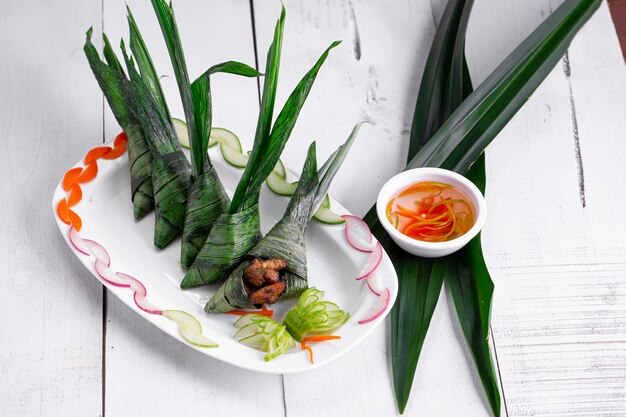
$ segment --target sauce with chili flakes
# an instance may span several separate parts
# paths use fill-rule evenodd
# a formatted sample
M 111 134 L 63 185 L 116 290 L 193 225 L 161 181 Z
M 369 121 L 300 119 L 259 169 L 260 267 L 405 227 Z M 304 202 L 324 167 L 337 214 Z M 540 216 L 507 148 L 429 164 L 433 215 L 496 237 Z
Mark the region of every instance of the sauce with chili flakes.
M 418 182 L 402 190 L 388 202 L 386 210 L 387 219 L 395 228 L 405 235 L 417 240 L 433 242 L 442 242 L 452 240 L 466 233 L 473 225 L 475 221 L 474 212 L 469 198 L 461 191 L 450 185 L 437 182 Z

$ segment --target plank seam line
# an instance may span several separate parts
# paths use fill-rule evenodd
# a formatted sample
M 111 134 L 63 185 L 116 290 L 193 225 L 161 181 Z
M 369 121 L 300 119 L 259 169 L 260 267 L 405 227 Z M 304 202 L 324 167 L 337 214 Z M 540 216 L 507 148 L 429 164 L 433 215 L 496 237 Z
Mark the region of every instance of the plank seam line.
M 106 344 L 107 322 L 108 311 L 107 304 L 107 292 L 106 287 L 102 286 L 102 322 L 101 367 L 101 417 L 105 417 L 106 413 Z M 104 94 L 102 94 L 102 143 L 106 143 L 106 111 Z M 104 0 L 101 0 L 101 31 L 103 34 L 105 29 L 104 18 Z
M 494 355 L 496 363 L 496 367 L 498 374 L 498 378 L 500 382 L 500 387 L 502 394 L 502 400 L 504 407 L 506 417 L 509 417 L 509 415 L 503 383 L 500 367 L 497 351 L 495 339 L 493 330 L 490 324 L 489 329 L 490 336 L 493 344 Z
M 281 375 L 282 386 L 283 398 L 283 402 L 284 416 L 287 417 L 287 410 L 286 399 L 285 380 L 285 374 Z
M 569 60 L 569 51 L 566 51 L 563 60 L 563 71 L 568 84 L 572 127 L 574 144 L 574 150 L 577 169 L 579 194 L 583 209 L 586 207 L 585 187 L 584 169 L 583 166 L 580 143 L 576 109 L 573 94 L 571 79 L 571 68 Z

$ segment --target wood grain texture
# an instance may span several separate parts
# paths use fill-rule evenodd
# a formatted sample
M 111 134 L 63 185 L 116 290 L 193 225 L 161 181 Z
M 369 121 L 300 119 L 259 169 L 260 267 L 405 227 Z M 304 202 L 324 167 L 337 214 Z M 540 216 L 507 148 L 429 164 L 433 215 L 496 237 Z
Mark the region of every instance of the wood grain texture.
M 490 147 L 487 154 L 489 219 L 483 234 L 485 254 L 496 285 L 492 329 L 498 355 L 508 416 L 622 416 L 626 407 L 626 339 L 624 335 L 626 290 L 624 241 L 619 236 L 626 228 L 623 218 L 610 215 L 624 198 L 610 190 L 622 188 L 625 180 L 624 170 L 616 168 L 625 148 L 618 132 L 624 130 L 624 73 L 607 9 L 603 7 L 581 31 L 564 59 Z M 486 75 L 526 33 L 559 4 L 544 2 L 506 4 L 491 1 L 477 3 L 473 16 L 491 22 L 489 33 L 470 24 L 469 65 L 475 79 Z M 488 41 L 492 48 L 487 58 L 479 52 Z M 516 21 L 502 18 L 510 14 L 518 17 Z
M 260 374 L 240 369 L 200 354 L 171 338 L 133 313 L 114 297 L 108 297 L 106 344 L 106 417 L 162 415 L 204 416 L 208 413 L 219 416 L 238 415 L 279 416 L 284 414 L 283 393 L 281 376 Z M 192 81 L 212 65 L 229 60 L 237 60 L 255 66 L 255 61 L 250 6 L 248 0 L 175 2 L 174 7 L 180 30 L 190 77 Z M 213 125 L 226 127 L 236 132 L 242 140 L 244 147 L 251 148 L 259 106 L 257 80 L 228 75 L 218 74 L 212 77 L 212 93 L 214 109 Z M 156 17 L 149 0 L 127 1 L 149 48 L 157 70 L 164 75 L 162 82 L 172 116 L 184 119 L 180 98 L 167 50 Z M 105 30 L 115 46 L 121 36 L 128 39 L 124 2 L 112 1 L 105 4 L 104 19 Z M 107 106 L 105 114 L 107 138 L 113 138 L 120 129 Z
M 66 169 L 102 139 L 102 96 L 92 78 L 82 52 L 84 36 L 80 28 L 100 20 L 100 5 L 94 2 L 66 1 L 58 4 L 25 1 L 3 3 L 0 19 L 0 50 L 4 58 L 0 63 L 0 123 L 4 148 L 0 156 L 2 205 L 0 223 L 3 234 L 0 244 L 0 402 L 3 415 L 22 416 L 98 415 L 101 410 L 101 360 L 102 288 L 82 266 L 67 247 L 56 226 L 51 209 L 52 192 Z M 72 88 L 73 83 L 84 85 L 79 89 Z

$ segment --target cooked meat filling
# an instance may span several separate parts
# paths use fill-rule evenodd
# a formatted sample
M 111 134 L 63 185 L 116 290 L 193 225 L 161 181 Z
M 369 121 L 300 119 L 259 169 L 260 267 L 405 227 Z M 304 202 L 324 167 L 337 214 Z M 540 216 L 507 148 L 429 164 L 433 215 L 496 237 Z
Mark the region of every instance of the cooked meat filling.
M 284 281 L 278 281 L 280 282 L 263 287 L 252 293 L 249 297 L 250 302 L 256 305 L 259 304 L 272 304 L 276 302 L 280 296 L 285 290 L 286 286 Z
M 271 304 L 275 303 L 286 288 L 281 271 L 287 268 L 288 264 L 285 260 L 277 258 L 266 259 L 254 258 L 244 271 L 243 276 L 244 285 L 250 301 L 254 304 Z
M 278 271 L 282 270 L 287 268 L 288 264 L 286 260 L 281 259 L 277 258 L 272 258 L 264 260 L 260 258 L 254 258 L 251 262 L 249 267 L 254 267 L 264 269 L 268 269 Z
M 250 266 L 244 271 L 244 281 L 248 284 L 254 287 L 259 288 L 263 286 L 265 282 L 265 277 L 264 279 L 265 271 L 263 269 Z

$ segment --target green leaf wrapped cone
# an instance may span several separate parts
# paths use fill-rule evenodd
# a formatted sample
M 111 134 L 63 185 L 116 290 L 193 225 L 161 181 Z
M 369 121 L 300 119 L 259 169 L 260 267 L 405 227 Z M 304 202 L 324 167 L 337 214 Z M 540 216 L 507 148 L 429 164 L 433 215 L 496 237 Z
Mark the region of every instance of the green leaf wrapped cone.
M 128 96 L 132 89 L 123 69 L 113 51 L 106 35 L 103 36 L 105 45 L 103 54 L 107 62 L 101 61 L 98 53 L 91 41 L 92 27 L 87 32 L 84 50 L 93 73 L 116 119 L 128 137 L 128 150 L 130 171 L 131 197 L 133 204 L 134 217 L 138 220 L 142 218 L 154 208 L 154 198 L 151 172 L 152 168 L 152 155 L 148 146 L 140 121 L 137 116 L 127 105 Z
M 212 283 L 222 279 L 238 265 L 243 257 L 261 239 L 259 204 L 261 186 L 276 165 L 295 125 L 296 121 L 318 73 L 329 53 L 339 42 L 332 43 L 324 52 L 313 67 L 305 75 L 290 95 L 272 127 L 273 112 L 277 86 L 284 26 L 285 12 L 284 7 L 275 29 L 274 38 L 268 52 L 262 101 L 253 147 L 246 167 L 238 184 L 229 208 L 227 212 L 218 217 L 203 246 L 181 283 L 182 288 Z
M 187 195 L 190 184 L 190 164 L 183 153 L 171 121 L 164 110 L 150 93 L 144 80 L 135 67 L 135 63 L 128 55 L 122 41 L 122 50 L 131 82 L 135 92 L 136 100 L 136 109 L 141 115 L 140 119 L 153 157 L 152 166 L 152 178 L 155 203 L 155 216 L 154 245 L 158 248 L 163 248 L 182 232 L 187 204 Z
M 305 236 L 306 229 L 317 207 L 323 199 L 333 179 L 356 137 L 361 125 L 357 124 L 354 128 L 347 141 L 336 150 L 318 172 L 315 151 L 315 141 L 310 145 L 297 189 L 291 199 L 283 217 L 249 252 L 230 274 L 227 279 L 205 306 L 205 311 L 209 313 L 221 313 L 240 308 L 256 308 L 260 303 L 256 303 L 255 294 L 263 294 L 264 290 L 280 283 L 280 294 L 272 294 L 270 304 L 280 298 L 286 298 L 299 295 L 308 288 Z M 248 273 L 250 265 L 261 260 L 280 260 L 287 263 L 280 270 L 280 281 L 264 287 L 254 288 L 244 282 L 244 274 Z

